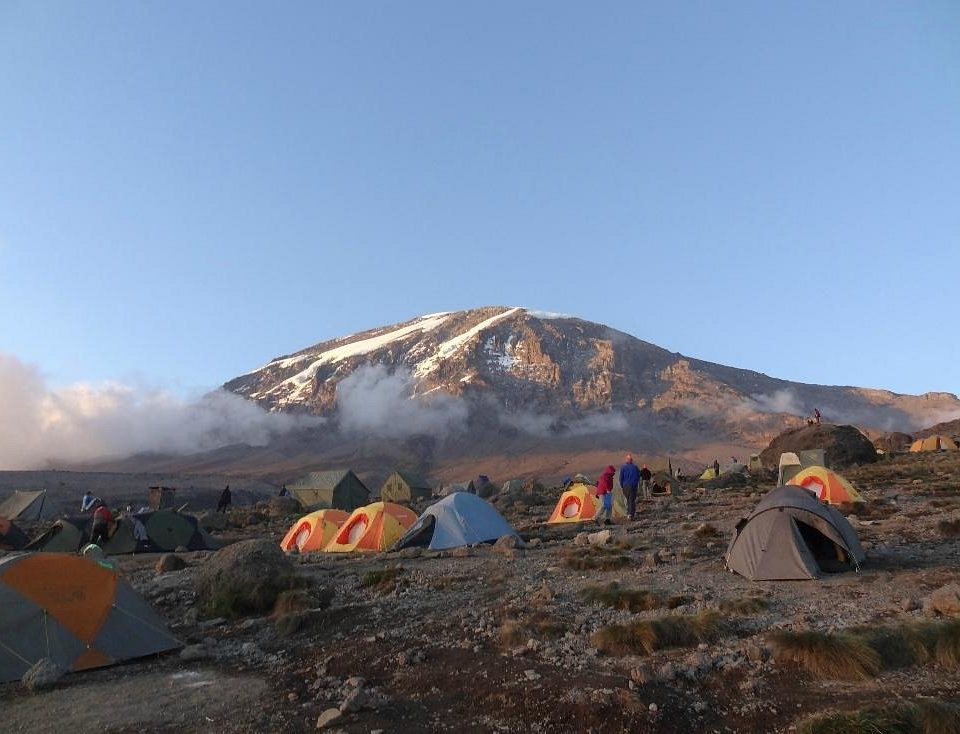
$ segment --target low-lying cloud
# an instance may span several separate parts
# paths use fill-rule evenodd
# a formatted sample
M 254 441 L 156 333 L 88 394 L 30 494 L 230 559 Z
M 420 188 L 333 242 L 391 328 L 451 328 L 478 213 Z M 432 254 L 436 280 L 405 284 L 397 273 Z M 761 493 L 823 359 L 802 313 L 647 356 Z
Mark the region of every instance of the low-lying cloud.
M 499 417 L 500 422 L 531 435 L 546 437 L 559 435 L 574 436 L 589 435 L 626 430 L 630 426 L 626 416 L 619 412 L 595 413 L 577 418 L 563 418 L 549 414 L 530 412 L 517 412 L 513 413 L 502 413 Z
M 463 400 L 455 396 L 441 392 L 415 396 L 416 381 L 407 369 L 388 370 L 384 365 L 361 366 L 337 385 L 336 400 L 341 429 L 347 432 L 368 433 L 383 437 L 396 438 L 424 434 L 443 434 L 464 430 L 470 409 Z
M 115 383 L 101 385 L 79 384 L 59 389 L 50 389 L 37 367 L 23 362 L 13 355 L 0 353 L 0 469 L 38 469 L 55 467 L 65 464 L 120 458 L 144 452 L 186 454 L 210 450 L 233 444 L 265 445 L 277 436 L 299 428 L 318 424 L 323 419 L 267 412 L 255 404 L 234 394 L 218 390 L 194 401 L 187 401 L 160 390 L 146 390 Z

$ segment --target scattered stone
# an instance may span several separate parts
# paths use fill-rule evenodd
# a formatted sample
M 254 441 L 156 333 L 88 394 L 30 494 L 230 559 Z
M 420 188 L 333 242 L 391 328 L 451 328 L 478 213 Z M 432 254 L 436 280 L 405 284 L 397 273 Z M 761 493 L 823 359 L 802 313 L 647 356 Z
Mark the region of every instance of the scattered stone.
M 576 546 L 586 546 L 590 544 L 589 538 L 589 534 L 585 532 L 579 532 L 575 537 L 573 543 Z
M 904 598 L 901 602 L 901 607 L 902 611 L 907 612 L 913 611 L 920 608 L 920 603 L 915 599 L 907 597 L 909 598 Z
M 328 708 L 321 713 L 316 722 L 316 728 L 319 729 L 327 728 L 342 718 L 342 712 L 337 708 Z
M 608 544 L 612 536 L 612 532 L 608 529 L 597 531 L 598 532 L 589 533 L 587 537 L 589 545 L 596 546 L 602 546 Z
M 205 645 L 199 644 L 187 645 L 182 649 L 179 655 L 180 659 L 186 662 L 191 662 L 209 659 L 211 656 L 211 652 Z
M 340 705 L 339 709 L 341 713 L 352 713 L 363 709 L 369 707 L 371 700 L 369 695 L 361 685 L 354 688 L 348 693 Z
M 178 545 L 175 549 L 176 554 L 177 553 L 186 553 L 191 552 L 189 548 L 183 545 Z
M 650 712 L 654 714 L 658 712 L 658 705 L 654 702 L 650 703 L 648 708 Z
M 158 573 L 164 573 L 181 570 L 187 566 L 186 562 L 181 558 L 175 554 L 167 553 L 160 557 L 156 564 L 155 569 Z
M 923 615 L 932 617 L 937 615 L 952 616 L 960 616 L 960 585 L 955 584 L 949 584 L 935 591 L 923 600 Z
M 61 679 L 66 675 L 67 671 L 62 667 L 52 660 L 48 658 L 42 658 L 36 663 L 22 676 L 21 681 L 24 686 L 29 690 L 33 692 L 52 687 Z
M 398 558 L 407 558 L 412 559 L 421 557 L 423 553 L 423 549 L 420 547 L 409 547 L 401 550 L 396 553 Z
M 526 679 L 532 681 L 540 679 L 542 676 L 536 670 L 532 669 L 528 669 L 524 671 L 524 675 Z

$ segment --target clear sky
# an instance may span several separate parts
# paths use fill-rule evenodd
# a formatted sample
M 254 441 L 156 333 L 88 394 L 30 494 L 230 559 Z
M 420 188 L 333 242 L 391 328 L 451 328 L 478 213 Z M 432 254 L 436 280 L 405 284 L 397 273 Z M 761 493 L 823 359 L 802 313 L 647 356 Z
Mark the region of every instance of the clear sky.
M 40 366 L 52 383 L 138 379 L 186 393 L 205 389 L 314 342 L 429 312 L 502 304 L 573 313 L 689 355 L 805 382 L 960 392 L 957 283 L 960 278 L 960 4 L 953 2 L 440 2 L 57 2 L 6 0 L 0 11 L 0 350 Z

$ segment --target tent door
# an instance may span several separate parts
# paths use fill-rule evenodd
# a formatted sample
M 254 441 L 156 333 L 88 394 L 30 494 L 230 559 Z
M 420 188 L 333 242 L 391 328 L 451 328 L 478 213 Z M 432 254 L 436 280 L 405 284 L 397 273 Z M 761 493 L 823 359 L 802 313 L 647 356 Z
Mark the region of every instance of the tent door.
M 825 573 L 835 573 L 847 571 L 851 568 L 851 559 L 845 550 L 814 527 L 795 519 L 796 525 L 799 530 L 804 542 L 820 569 Z

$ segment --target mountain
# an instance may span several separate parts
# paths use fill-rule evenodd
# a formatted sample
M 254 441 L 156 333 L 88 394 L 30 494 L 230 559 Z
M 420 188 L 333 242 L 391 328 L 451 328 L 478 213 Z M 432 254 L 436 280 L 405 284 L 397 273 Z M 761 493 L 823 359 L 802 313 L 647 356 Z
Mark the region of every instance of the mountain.
M 414 455 L 419 469 L 429 469 L 452 459 L 505 453 L 566 452 L 570 454 L 628 447 L 640 451 L 695 456 L 699 450 L 714 453 L 728 447 L 756 450 L 785 428 L 798 425 L 818 407 L 826 422 L 851 423 L 879 430 L 912 430 L 960 414 L 960 400 L 954 395 L 940 392 L 914 396 L 873 389 L 802 384 L 683 356 L 604 325 L 569 316 L 513 307 L 490 307 L 464 311 L 437 313 L 327 341 L 282 357 L 224 384 L 224 388 L 272 410 L 321 416 L 326 422 L 311 444 L 321 456 Z

